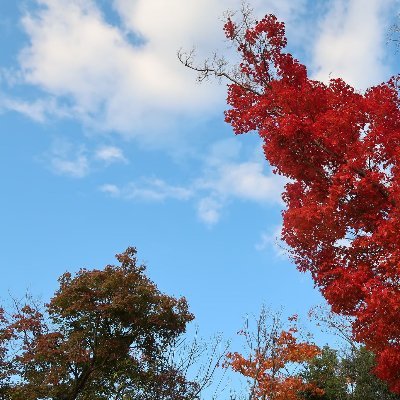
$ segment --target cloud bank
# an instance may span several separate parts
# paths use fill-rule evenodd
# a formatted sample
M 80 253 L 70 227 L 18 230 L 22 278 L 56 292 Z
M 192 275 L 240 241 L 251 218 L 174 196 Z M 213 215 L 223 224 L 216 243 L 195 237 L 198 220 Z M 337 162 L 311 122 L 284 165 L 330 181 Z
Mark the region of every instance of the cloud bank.
M 41 95 L 31 102 L 11 97 L 3 102 L 2 107 L 22 113 L 42 123 L 49 117 L 65 117 L 77 119 L 94 131 L 114 132 L 152 142 L 162 139 L 167 131 L 184 116 L 203 118 L 223 109 L 225 101 L 225 88 L 217 85 L 196 85 L 194 74 L 179 63 L 176 54 L 180 48 L 191 49 L 194 44 L 199 50 L 200 60 L 218 49 L 224 49 L 226 43 L 223 35 L 221 17 L 227 9 L 238 10 L 241 4 L 240 0 L 202 0 L 189 2 L 181 0 L 114 0 L 109 3 L 115 15 L 112 19 L 103 10 L 100 2 L 93 0 L 36 0 L 37 6 L 34 10 L 27 11 L 20 22 L 28 38 L 28 43 L 20 52 L 18 69 L 12 74 L 3 71 L 3 75 L 12 76 L 12 80 L 41 90 Z M 266 12 L 274 12 L 289 20 L 303 11 L 307 1 L 269 1 L 254 1 L 255 14 L 261 16 Z

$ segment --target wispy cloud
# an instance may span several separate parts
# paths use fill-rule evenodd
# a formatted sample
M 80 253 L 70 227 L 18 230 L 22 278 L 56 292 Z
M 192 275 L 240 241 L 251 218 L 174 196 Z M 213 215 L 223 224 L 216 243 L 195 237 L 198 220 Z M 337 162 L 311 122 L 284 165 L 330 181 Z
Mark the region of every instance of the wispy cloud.
M 99 189 L 104 193 L 108 194 L 114 197 L 118 197 L 121 195 L 121 191 L 117 185 L 113 184 L 102 184 Z
M 95 153 L 95 158 L 110 164 L 110 163 L 119 162 L 127 163 L 128 162 L 123 153 L 122 149 L 119 148 L 115 146 L 102 146 L 97 149 Z
M 70 111 L 58 103 L 54 97 L 46 97 L 31 101 L 23 100 L 3 95 L 0 99 L 0 110 L 11 111 L 17 112 L 22 114 L 37 122 L 41 123 L 46 121 L 49 115 L 53 117 L 61 117 L 65 118 L 70 116 Z
M 241 146 L 234 140 L 224 140 L 213 144 L 209 152 L 204 158 L 204 164 L 198 178 L 183 185 L 173 185 L 159 178 L 143 178 L 119 187 L 111 182 L 100 187 L 101 191 L 111 196 L 125 199 L 147 201 L 157 201 L 174 200 L 185 201 L 190 200 L 194 201 L 197 214 L 199 219 L 206 224 L 211 226 L 219 222 L 224 209 L 234 200 L 254 202 L 263 205 L 282 205 L 281 194 L 286 181 L 282 178 L 267 171 L 265 160 L 255 154 L 251 154 L 251 160 L 243 161 L 239 159 Z
M 223 206 L 222 202 L 212 197 L 205 197 L 200 199 L 197 205 L 197 214 L 199 219 L 207 225 L 211 226 L 217 224 L 220 219 L 221 215 L 220 214 Z
M 282 225 L 271 228 L 267 231 L 262 232 L 259 241 L 255 245 L 256 250 L 260 251 L 264 251 L 270 249 L 274 252 L 276 256 L 283 259 L 287 259 L 288 257 L 287 245 L 281 240 Z
M 108 167 L 112 164 L 119 162 L 128 163 L 127 159 L 124 155 L 122 149 L 115 146 L 106 145 L 100 146 L 96 149 L 92 150 L 83 144 L 77 143 L 59 135 L 53 142 L 51 148 L 41 159 L 54 173 L 75 178 L 84 178 L 90 173 Z
M 57 157 L 54 157 L 51 162 L 52 168 L 57 172 L 61 174 L 68 175 L 74 177 L 80 178 L 86 176 L 89 170 L 88 159 L 83 155 L 79 155 L 74 159 L 65 159 Z
M 51 151 L 45 156 L 45 160 L 48 164 L 50 168 L 54 173 L 69 176 L 75 178 L 84 178 L 89 172 L 90 168 L 86 149 L 82 145 L 76 146 L 72 145 L 69 141 L 59 139 L 53 143 Z
M 172 185 L 160 179 L 154 178 L 144 178 L 137 182 L 132 182 L 122 187 L 112 184 L 105 184 L 100 187 L 101 191 L 115 197 L 119 197 L 124 199 L 157 202 L 164 201 L 169 199 L 180 200 L 187 200 L 192 197 L 193 193 L 191 189 L 180 186 Z

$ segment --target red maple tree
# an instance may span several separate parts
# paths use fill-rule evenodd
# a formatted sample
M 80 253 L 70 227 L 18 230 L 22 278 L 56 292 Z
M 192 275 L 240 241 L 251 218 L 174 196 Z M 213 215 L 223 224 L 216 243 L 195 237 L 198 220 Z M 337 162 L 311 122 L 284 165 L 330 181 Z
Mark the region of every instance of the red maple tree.
M 377 354 L 376 374 L 388 382 L 394 392 L 400 393 L 400 248 L 397 234 L 400 230 L 400 123 L 399 75 L 361 93 L 341 79 L 333 79 L 327 84 L 309 78 L 305 66 L 284 50 L 287 43 L 284 24 L 273 15 L 268 15 L 260 21 L 251 21 L 248 13 L 244 13 L 242 21 L 236 23 L 229 17 L 224 28 L 227 38 L 233 42 L 241 58 L 241 63 L 234 73 L 226 72 L 224 59 L 217 59 L 201 68 L 194 67 L 190 56 L 181 61 L 201 74 L 200 79 L 212 75 L 229 78 L 227 103 L 231 108 L 225 113 L 226 121 L 231 124 L 236 134 L 257 131 L 263 140 L 265 156 L 276 172 L 289 178 L 283 197 L 287 207 L 283 214 L 283 238 L 291 248 L 293 258 L 299 270 L 311 272 L 314 281 L 335 312 L 354 317 L 353 332 L 356 339 L 364 343 Z

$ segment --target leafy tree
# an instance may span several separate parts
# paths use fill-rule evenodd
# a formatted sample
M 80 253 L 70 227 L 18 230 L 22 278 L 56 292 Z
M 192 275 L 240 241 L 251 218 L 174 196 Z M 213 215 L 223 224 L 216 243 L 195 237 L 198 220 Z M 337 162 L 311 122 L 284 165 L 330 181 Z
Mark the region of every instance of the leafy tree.
M 191 54 L 180 53 L 179 58 L 187 66 L 198 71 L 200 80 L 213 76 L 229 80 L 227 101 L 230 108 L 225 114 L 226 121 L 231 124 L 236 134 L 257 131 L 264 142 L 265 156 L 276 172 L 289 178 L 283 197 L 287 207 L 283 214 L 283 238 L 291 248 L 293 259 L 300 271 L 310 271 L 315 283 L 335 312 L 353 317 L 353 332 L 357 341 L 362 342 L 377 355 L 375 373 L 390 384 L 392 390 L 400 394 L 400 248 L 397 234 L 400 229 L 400 121 L 399 76 L 360 93 L 341 79 L 333 79 L 327 84 L 308 78 L 306 67 L 284 50 L 287 43 L 284 24 L 273 15 L 268 15 L 259 21 L 252 21 L 249 10 L 245 9 L 238 23 L 229 15 L 223 29 L 236 50 L 242 62 L 229 72 L 226 60 L 216 57 L 200 66 L 195 65 Z
M 0 377 L 3 399 L 24 399 L 84 400 L 117 399 L 131 400 L 142 399 L 167 399 L 182 400 L 196 398 L 199 391 L 199 385 L 186 379 L 183 372 L 168 361 L 168 353 L 193 317 L 184 298 L 177 299 L 160 292 L 152 281 L 144 275 L 145 267 L 137 264 L 135 248 L 129 248 L 123 253 L 116 256 L 121 265 L 108 265 L 102 270 L 80 270 L 74 277 L 69 273 L 63 274 L 58 281 L 60 285 L 54 296 L 42 311 L 32 303 L 24 305 L 6 318 L 4 311 L 0 315 Z
M 351 319 L 345 316 L 334 313 L 326 307 L 318 306 L 309 311 L 309 315 L 323 331 L 337 336 L 342 344 L 342 348 L 340 352 L 325 346 L 320 354 L 308 363 L 302 375 L 309 382 L 313 382 L 325 392 L 323 400 L 334 400 L 338 399 L 359 400 L 379 399 L 394 400 L 400 399 L 400 395 L 393 394 L 388 389 L 387 384 L 372 374 L 375 367 L 375 357 L 373 353 L 354 341 L 351 330 Z M 314 398 L 312 394 L 304 393 L 304 398 L 310 400 Z
M 301 375 L 306 382 L 312 383 L 317 387 L 323 390 L 323 396 L 316 396 L 315 393 L 308 391 L 303 391 L 300 397 L 307 400 L 347 400 L 347 385 L 346 378 L 343 374 L 341 368 L 340 361 L 338 357 L 337 351 L 326 346 L 322 348 L 321 353 L 311 360 L 308 363 Z
M 325 346 L 320 354 L 310 361 L 302 373 L 302 375 L 306 382 L 312 383 L 323 390 L 325 394 L 321 397 L 316 397 L 314 393 L 305 391 L 302 395 L 302 398 L 308 400 L 373 400 L 377 399 L 388 400 L 395 400 L 400 399 L 400 396 L 392 393 L 388 389 L 387 384 L 376 377 L 372 372 L 375 365 L 375 358 L 372 352 L 368 351 L 365 347 L 353 347 L 341 359 L 337 351 Z
M 224 367 L 229 368 L 247 377 L 249 386 L 248 395 L 248 400 L 296 400 L 300 399 L 298 393 L 307 390 L 317 396 L 324 392 L 311 383 L 306 382 L 296 371 L 296 367 L 314 358 L 320 351 L 317 346 L 307 341 L 298 341 L 298 331 L 294 323 L 296 316 L 290 318 L 291 326 L 286 330 L 282 329 L 282 325 L 278 316 L 270 316 L 264 308 L 256 322 L 255 333 L 250 329 L 248 324 L 238 333 L 244 337 L 248 348 L 248 355 L 243 355 L 237 352 L 227 354 Z
M 348 398 L 353 400 L 373 400 L 377 399 L 388 400 L 396 400 L 400 399 L 400 395 L 393 394 L 388 389 L 387 384 L 376 377 L 372 372 L 372 371 L 375 366 L 375 357 L 373 353 L 369 351 L 363 346 L 354 350 L 354 349 L 340 361 L 343 369 L 343 374 L 345 374 L 349 383 L 350 394 Z

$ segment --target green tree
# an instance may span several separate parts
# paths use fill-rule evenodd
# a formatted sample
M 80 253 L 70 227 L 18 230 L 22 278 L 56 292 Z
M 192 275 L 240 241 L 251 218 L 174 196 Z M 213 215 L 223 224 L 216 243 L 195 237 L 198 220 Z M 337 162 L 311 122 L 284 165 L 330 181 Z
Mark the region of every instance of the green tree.
M 351 352 L 343 357 L 341 363 L 342 375 L 346 376 L 348 384 L 349 395 L 348 398 L 352 400 L 374 400 L 378 399 L 383 400 L 400 400 L 400 395 L 394 394 L 389 391 L 387 384 L 378 378 L 373 374 L 373 370 L 375 367 L 375 357 L 373 353 L 365 348 L 365 345 L 358 348 L 353 348 Z
M 321 396 L 315 396 L 315 394 L 308 392 L 304 392 L 302 396 L 304 399 L 311 400 L 343 400 L 347 399 L 347 390 L 346 379 L 342 372 L 340 360 L 338 357 L 337 351 L 326 346 L 324 346 L 320 354 L 310 361 L 302 375 L 306 381 L 312 383 L 323 390 L 324 394 Z
M 343 357 L 339 357 L 338 352 L 326 346 L 322 349 L 322 353 L 309 362 L 302 374 L 303 378 L 308 382 L 324 390 L 324 395 L 320 397 L 316 397 L 313 393 L 303 392 L 302 399 L 310 400 L 399 400 L 400 396 L 390 392 L 386 383 L 376 377 L 373 373 L 373 369 L 375 366 L 375 357 L 373 353 L 369 351 L 364 347 L 358 347 L 354 345 Z

